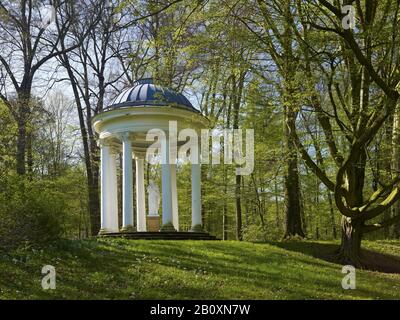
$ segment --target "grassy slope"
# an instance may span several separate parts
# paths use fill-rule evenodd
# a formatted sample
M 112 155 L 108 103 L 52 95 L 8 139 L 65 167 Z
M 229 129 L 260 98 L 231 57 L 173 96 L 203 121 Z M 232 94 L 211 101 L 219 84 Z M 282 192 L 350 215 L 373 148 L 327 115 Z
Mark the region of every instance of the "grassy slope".
M 62 241 L 39 251 L 25 250 L 10 255 L 0 254 L 0 299 L 45 299 L 49 298 L 64 299 L 254 299 L 385 299 L 400 299 L 400 274 L 388 274 L 366 271 L 357 271 L 357 290 L 342 290 L 341 285 L 341 266 L 312 257 L 314 252 L 331 252 L 333 243 L 300 242 L 260 244 L 212 241 L 133 241 L 117 239 L 110 240 Z M 41 267 L 46 264 L 55 265 L 57 273 L 57 289 L 47 291 L 41 290 Z M 400 242 L 367 242 L 367 247 L 400 257 Z

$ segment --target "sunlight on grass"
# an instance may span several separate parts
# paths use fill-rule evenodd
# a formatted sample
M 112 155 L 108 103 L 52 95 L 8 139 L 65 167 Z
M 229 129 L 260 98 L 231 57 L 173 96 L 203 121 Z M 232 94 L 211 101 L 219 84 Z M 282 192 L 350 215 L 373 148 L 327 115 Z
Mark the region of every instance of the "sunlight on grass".
M 299 242 L 256 244 L 243 242 L 189 241 L 154 241 L 114 239 L 101 240 L 69 241 L 60 241 L 41 250 L 33 249 L 21 250 L 12 254 L 2 254 L 0 262 L 0 299 L 7 299 L 400 299 L 400 275 L 365 271 L 361 270 L 357 272 L 357 290 L 345 290 L 341 289 L 341 266 L 313 257 L 314 250 L 331 252 L 333 242 Z M 46 291 L 41 289 L 41 267 L 46 264 L 55 266 L 57 274 L 57 289 Z M 382 251 L 399 257 L 399 243 L 381 241 L 376 243 L 366 242 L 365 246 L 370 249 Z

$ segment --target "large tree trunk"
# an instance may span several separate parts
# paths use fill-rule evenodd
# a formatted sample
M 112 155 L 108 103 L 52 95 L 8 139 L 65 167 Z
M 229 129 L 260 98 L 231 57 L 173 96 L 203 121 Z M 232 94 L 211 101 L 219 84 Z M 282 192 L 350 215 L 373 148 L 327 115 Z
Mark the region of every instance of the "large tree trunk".
M 285 208 L 286 226 L 284 238 L 289 238 L 296 236 L 304 237 L 305 236 L 303 231 L 301 214 L 300 193 L 300 184 L 299 184 L 297 156 L 295 145 L 289 131 L 288 122 L 295 121 L 295 113 L 287 107 L 285 109 L 285 143 L 287 155 L 285 170 L 286 170 L 284 179 L 285 183 Z
M 347 265 L 351 265 L 355 267 L 362 267 L 360 255 L 362 235 L 361 228 L 362 230 L 362 223 L 343 216 L 341 224 L 342 234 L 341 244 L 339 250 L 338 254 L 338 258 L 340 262 Z
M 97 235 L 100 230 L 100 209 L 99 186 L 99 162 L 100 162 L 98 148 L 93 138 L 91 136 L 90 139 L 91 165 L 92 179 L 88 180 L 89 194 L 89 210 L 91 225 L 91 235 Z
M 290 4 L 288 1 L 284 7 L 284 12 L 285 20 L 283 38 L 283 55 L 284 59 L 283 68 L 284 86 L 282 94 L 284 109 L 284 127 L 286 160 L 284 183 L 285 181 L 285 206 L 286 226 L 284 238 L 290 238 L 294 236 L 305 237 L 302 226 L 301 204 L 300 199 L 301 196 L 298 172 L 298 163 L 296 146 L 292 135 L 289 128 L 295 128 L 297 112 L 295 110 L 296 103 L 294 97 L 296 90 L 296 86 L 293 81 L 296 69 L 292 45 L 293 36 L 291 22 Z
M 91 235 L 97 235 L 100 229 L 100 209 L 99 188 L 98 184 L 99 178 L 99 174 L 98 165 L 93 171 L 93 177 L 89 181 L 88 186 L 89 190 L 89 212 L 91 228 Z
M 338 258 L 341 263 L 353 265 L 355 267 L 361 267 L 360 253 L 361 245 L 363 221 L 359 219 L 358 220 L 343 216 L 342 218 L 341 225 L 342 235 Z M 365 169 L 367 157 L 365 150 L 360 150 L 357 159 L 353 162 L 358 165 L 350 165 L 346 172 L 347 180 L 349 188 L 348 195 L 346 201 L 350 207 L 360 207 L 363 203 L 363 192 L 365 176 Z

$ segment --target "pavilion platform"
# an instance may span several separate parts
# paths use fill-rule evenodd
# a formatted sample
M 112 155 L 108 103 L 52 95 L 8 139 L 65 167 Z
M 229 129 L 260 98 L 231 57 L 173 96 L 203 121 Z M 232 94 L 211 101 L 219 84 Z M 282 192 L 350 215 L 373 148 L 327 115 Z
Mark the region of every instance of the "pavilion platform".
M 184 232 L 180 231 L 174 232 L 145 232 L 129 231 L 124 232 L 115 232 L 105 233 L 97 236 L 103 238 L 120 238 L 133 239 L 140 240 L 138 239 L 155 240 L 218 240 L 216 237 L 205 232 Z

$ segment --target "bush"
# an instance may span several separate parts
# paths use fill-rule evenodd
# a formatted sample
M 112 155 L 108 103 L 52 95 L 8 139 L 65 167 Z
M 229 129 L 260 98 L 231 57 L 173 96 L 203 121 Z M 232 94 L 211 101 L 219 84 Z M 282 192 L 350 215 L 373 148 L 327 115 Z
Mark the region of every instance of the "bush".
M 62 194 L 57 189 L 54 182 L 45 180 L 35 181 L 29 181 L 25 178 L 17 176 L 10 176 L 1 179 L 0 194 L 0 247 L 4 249 L 10 249 L 29 244 L 39 244 L 60 238 L 63 233 L 64 220 L 66 216 L 66 204 Z
M 281 230 L 276 227 L 275 222 L 266 224 L 264 228 L 260 225 L 256 224 L 250 224 L 243 226 L 243 240 L 253 242 L 257 242 L 274 241 L 282 239 L 282 234 Z
M 267 235 L 265 231 L 263 230 L 262 226 L 253 224 L 249 224 L 249 225 L 244 226 L 242 230 L 243 240 L 253 242 L 263 242 L 267 240 Z

